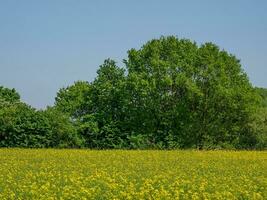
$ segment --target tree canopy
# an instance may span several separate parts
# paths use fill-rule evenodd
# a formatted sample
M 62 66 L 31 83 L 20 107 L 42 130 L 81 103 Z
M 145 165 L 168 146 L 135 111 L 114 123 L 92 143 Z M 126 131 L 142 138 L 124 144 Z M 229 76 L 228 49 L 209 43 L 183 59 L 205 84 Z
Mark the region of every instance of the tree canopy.
M 107 59 L 99 68 L 95 80 L 91 82 L 79 81 L 70 86 L 60 89 L 56 97 L 54 106 L 44 111 L 36 111 L 31 108 L 14 108 L 28 111 L 40 128 L 33 129 L 38 136 L 38 140 L 42 140 L 42 136 L 49 140 L 49 144 L 43 146 L 62 146 L 77 147 L 81 146 L 100 149 L 109 148 L 158 148 L 162 149 L 185 148 L 209 149 L 214 148 L 266 148 L 266 110 L 262 107 L 266 106 L 266 90 L 254 88 L 251 84 L 238 59 L 233 55 L 211 43 L 199 45 L 187 39 L 179 39 L 173 36 L 150 40 L 139 49 L 130 49 L 122 67 L 117 66 L 115 60 Z M 0 94 L 10 101 L 11 96 L 17 93 L 0 88 Z M 21 111 L 5 111 L 5 107 L 0 112 L 14 116 L 23 115 Z M 25 123 L 23 131 L 26 135 L 30 132 L 27 128 L 33 125 Z M 30 120 L 24 119 L 16 124 L 21 124 Z M 8 124 L 3 122 L 0 128 Z M 43 141 L 39 144 L 47 144 L 47 141 Z M 12 137 L 17 137 L 18 133 L 16 132 Z M 2 132 L 8 133 L 7 128 Z M 45 131 L 42 127 L 48 127 Z
M 18 102 L 20 99 L 20 95 L 15 91 L 17 90 L 13 89 L 6 88 L 2 86 L 0 86 L 0 103 L 4 104 L 2 103 L 6 102 L 7 103 L 11 103 Z
M 262 106 L 265 107 L 267 107 L 267 89 L 265 88 L 261 88 L 257 87 L 255 88 L 257 92 L 261 97 L 262 101 L 260 102 L 262 102 Z

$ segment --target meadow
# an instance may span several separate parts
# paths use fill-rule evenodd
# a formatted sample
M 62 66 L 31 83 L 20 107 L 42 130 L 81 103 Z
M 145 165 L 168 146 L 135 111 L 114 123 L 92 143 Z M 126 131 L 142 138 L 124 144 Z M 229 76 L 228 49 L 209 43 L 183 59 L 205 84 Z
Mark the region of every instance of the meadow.
M 267 199 L 267 151 L 245 151 L 154 151 L 150 150 L 142 151 L 110 150 L 101 151 L 91 150 L 67 150 L 45 149 L 0 149 L 0 199 L 113 199 Z

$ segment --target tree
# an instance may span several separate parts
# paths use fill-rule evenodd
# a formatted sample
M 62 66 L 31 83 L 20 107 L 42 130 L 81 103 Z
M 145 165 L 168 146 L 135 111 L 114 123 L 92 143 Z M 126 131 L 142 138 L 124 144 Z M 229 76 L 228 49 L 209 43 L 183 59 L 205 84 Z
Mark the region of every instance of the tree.
M 48 147 L 79 147 L 83 146 L 83 140 L 78 136 L 75 128 L 69 120 L 69 119 L 66 115 L 55 110 L 50 108 L 45 111 L 38 111 L 23 103 L 18 103 L 14 104 L 11 104 L 0 109 L 0 147 L 35 147 L 39 148 Z
M 0 87 L 0 100 L 2 100 L 0 103 L 0 147 L 36 147 L 40 148 L 47 147 L 79 147 L 83 146 L 83 140 L 79 137 L 75 128 L 71 122 L 69 116 L 57 110 L 50 108 L 44 111 L 35 109 L 31 107 L 24 103 L 20 102 L 19 98 L 19 94 L 13 89 L 11 90 L 7 88 Z
M 18 102 L 20 99 L 20 95 L 15 91 L 17 90 L 13 89 L 6 88 L 2 86 L 0 86 L 0 103 L 3 103 L 3 101 L 11 103 Z
M 74 120 L 80 117 L 85 113 L 87 113 L 87 108 L 85 104 L 87 100 L 87 96 L 90 92 L 91 88 L 91 84 L 85 81 L 77 81 L 72 85 L 68 87 L 60 89 L 55 99 L 55 107 L 60 111 L 68 114 Z
M 152 142 L 160 143 L 167 148 L 170 144 L 182 147 L 186 147 L 207 148 L 217 146 L 231 145 L 237 148 L 251 147 L 255 145 L 256 141 L 256 137 L 249 125 L 252 119 L 252 114 L 257 103 L 257 95 L 254 91 L 246 75 L 242 69 L 239 60 L 230 54 L 211 43 L 207 43 L 199 47 L 193 42 L 184 39 L 180 40 L 172 36 L 151 40 L 139 50 L 132 49 L 128 53 L 128 58 L 125 62 L 127 67 L 128 73 L 130 99 L 132 104 L 129 108 L 135 117 L 132 117 L 132 128 L 133 132 L 145 134 L 150 134 Z
M 263 107 L 267 107 L 267 89 L 265 88 L 260 88 L 256 87 L 255 89 L 256 91 L 260 96 L 262 100 L 262 105 Z
M 123 131 L 120 131 L 122 114 L 120 110 L 123 103 L 122 101 L 123 97 L 123 83 L 125 78 L 124 75 L 124 70 L 119 68 L 113 60 L 107 59 L 99 68 L 96 79 L 92 83 L 82 82 L 80 81 L 71 86 L 60 90 L 57 96 L 55 105 L 56 109 L 69 114 L 73 120 L 73 122 L 77 128 L 78 132 L 82 135 L 85 140 L 88 147 L 95 148 L 112 148 L 119 147 L 121 145 Z
M 81 136 L 79 135 L 75 126 L 70 119 L 69 116 L 59 111 L 58 110 L 51 107 L 49 107 L 44 111 L 38 111 L 38 114 L 42 116 L 48 123 L 48 125 L 45 136 L 46 140 L 46 146 L 49 147 L 70 148 L 76 148 L 83 147 L 85 142 Z
M 78 82 L 71 86 L 61 89 L 56 98 L 55 108 L 69 115 L 79 134 L 85 139 L 87 147 L 96 148 L 198 148 L 254 148 L 258 139 L 255 128 L 255 114 L 260 98 L 250 83 L 237 58 L 211 43 L 206 43 L 199 46 L 194 42 L 186 39 L 181 39 L 171 36 L 149 41 L 138 50 L 132 48 L 128 53 L 128 58 L 124 60 L 126 70 L 117 66 L 114 60 L 106 59 L 99 69 L 96 78 L 92 83 Z
M 260 105 L 257 109 L 257 111 L 254 116 L 255 117 L 255 121 L 252 124 L 253 128 L 255 131 L 257 135 L 257 142 L 256 147 L 259 149 L 267 149 L 267 89 L 265 88 L 258 88 L 256 87 L 255 89 L 260 96 L 261 97 L 260 101 Z
M 112 59 L 106 59 L 97 72 L 97 76 L 92 85 L 92 92 L 90 95 L 92 104 L 91 111 L 89 114 L 93 116 L 98 126 L 98 131 L 96 141 L 98 141 L 95 145 L 101 148 L 118 148 L 123 146 L 123 142 L 126 136 L 124 131 L 122 130 L 123 126 L 122 122 L 124 117 L 123 113 L 124 99 L 124 92 L 125 72 L 121 67 L 120 69 Z
M 3 147 L 45 147 L 46 140 L 45 136 L 46 132 L 46 128 L 48 124 L 36 114 L 35 110 L 29 106 L 23 103 L 18 103 L 14 104 L 8 104 L 0 108 L 0 146 Z

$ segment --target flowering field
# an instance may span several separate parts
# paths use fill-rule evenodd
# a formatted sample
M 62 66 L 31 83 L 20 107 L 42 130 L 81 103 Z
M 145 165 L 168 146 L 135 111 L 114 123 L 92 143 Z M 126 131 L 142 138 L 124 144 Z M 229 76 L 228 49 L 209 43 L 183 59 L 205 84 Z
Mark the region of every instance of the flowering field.
M 0 149 L 0 199 L 267 199 L 267 152 L 241 151 L 236 152 L 216 151 L 126 151 L 121 150 L 103 151 L 79 150 L 54 150 Z

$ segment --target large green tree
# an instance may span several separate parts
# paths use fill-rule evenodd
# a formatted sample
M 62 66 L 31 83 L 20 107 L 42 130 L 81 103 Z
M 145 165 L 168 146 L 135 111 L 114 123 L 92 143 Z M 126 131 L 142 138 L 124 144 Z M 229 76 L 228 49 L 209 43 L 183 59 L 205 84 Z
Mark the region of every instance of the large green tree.
M 255 131 L 255 114 L 259 100 L 259 96 L 255 91 L 250 83 L 237 58 L 211 43 L 207 43 L 200 46 L 191 41 L 170 36 L 152 40 L 148 42 L 139 49 L 132 49 L 128 51 L 128 58 L 124 60 L 126 68 L 119 68 L 113 60 L 108 59 L 99 68 L 96 79 L 91 83 L 85 83 L 80 82 L 60 91 L 56 100 L 56 107 L 62 111 L 70 114 L 76 124 L 78 131 L 85 138 L 87 147 L 100 148 L 119 148 L 123 147 L 134 148 L 217 148 L 254 148 L 257 142 L 257 135 Z
M 223 50 L 220 50 L 215 44 L 209 43 L 198 46 L 193 42 L 184 39 L 180 40 L 173 36 L 169 37 L 163 37 L 150 41 L 138 50 L 133 49 L 129 51 L 128 59 L 125 61 L 129 74 L 130 84 L 134 85 L 130 90 L 130 101 L 134 99 L 136 110 L 133 129 L 137 132 L 143 132 L 143 134 L 151 134 L 151 139 L 158 143 L 163 143 L 164 147 L 168 147 L 170 142 L 181 147 L 196 147 L 198 148 L 231 145 L 238 148 L 253 146 L 256 142 L 256 137 L 249 125 L 252 119 L 251 117 L 257 103 L 257 96 L 240 64 L 239 60 L 232 55 Z M 144 115 L 143 117 L 136 117 Z

